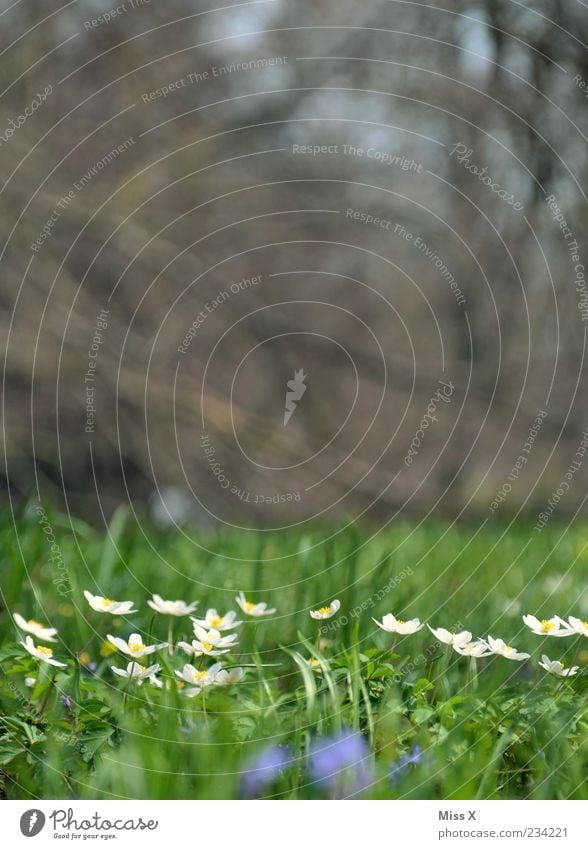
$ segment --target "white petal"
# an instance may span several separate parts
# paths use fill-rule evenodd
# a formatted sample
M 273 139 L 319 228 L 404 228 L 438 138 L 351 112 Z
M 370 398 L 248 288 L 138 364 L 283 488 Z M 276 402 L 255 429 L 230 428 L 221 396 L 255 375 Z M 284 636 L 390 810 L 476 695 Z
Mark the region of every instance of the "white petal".
M 120 651 L 124 653 L 128 653 L 128 646 L 126 642 L 122 639 L 109 634 L 107 634 L 107 640 L 113 645 Z
M 129 677 L 127 671 L 113 666 L 111 669 L 113 673 L 121 677 Z
M 435 629 L 430 626 L 428 626 L 432 634 L 440 641 L 445 644 L 451 644 L 453 640 L 452 636 L 448 630 L 444 628 L 437 628 Z

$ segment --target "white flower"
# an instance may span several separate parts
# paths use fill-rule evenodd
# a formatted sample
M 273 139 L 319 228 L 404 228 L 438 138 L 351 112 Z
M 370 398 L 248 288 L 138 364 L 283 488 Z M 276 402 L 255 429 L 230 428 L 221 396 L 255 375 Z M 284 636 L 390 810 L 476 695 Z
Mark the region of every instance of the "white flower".
M 214 683 L 221 686 L 226 686 L 238 683 L 243 680 L 245 674 L 245 670 L 239 667 L 235 667 L 230 669 L 222 669 L 216 674 Z
M 277 609 L 267 609 L 267 605 L 265 602 L 259 603 L 254 603 L 247 600 L 243 592 L 241 592 L 236 598 L 237 603 L 244 612 L 250 616 L 257 617 L 274 614 Z
M 462 655 L 477 658 L 491 655 L 492 653 L 487 644 L 484 640 L 478 640 L 466 643 L 465 645 L 453 644 L 453 647 L 456 652 Z
M 156 678 L 156 674 L 162 669 L 158 663 L 148 667 L 145 667 L 135 661 L 131 661 L 124 670 L 113 666 L 110 668 L 114 674 L 127 679 L 132 679 L 136 681 L 138 685 L 141 685 L 145 679 L 149 679 L 150 683 L 160 688 L 162 687 L 162 681 Z
M 107 634 L 108 641 L 120 651 L 125 654 L 137 659 L 150 654 L 156 651 L 167 647 L 168 643 L 163 643 L 147 646 L 143 643 L 140 635 L 135 633 L 130 635 L 128 642 L 120 638 Z
M 500 655 L 508 659 L 519 661 L 527 660 L 531 656 L 527 653 L 519 652 L 514 648 L 508 645 L 501 639 L 495 639 L 488 635 L 488 646 L 493 654 Z
M 588 621 L 583 621 L 575 617 L 569 616 L 569 627 L 574 633 L 588 637 Z
M 197 641 L 193 640 L 191 644 L 185 641 L 178 641 L 177 646 L 187 653 L 188 655 L 197 656 L 197 657 L 202 655 L 202 653 L 197 647 Z
M 542 636 L 547 635 L 561 637 L 570 636 L 573 632 L 569 625 L 559 617 L 554 615 L 551 619 L 538 620 L 535 616 L 529 615 L 523 615 L 523 621 L 531 630 L 535 634 Z
M 580 669 L 577 665 L 570 668 L 564 668 L 564 665 L 559 661 L 551 661 L 546 655 L 542 655 L 542 661 L 538 664 L 547 671 L 560 677 L 570 677 L 576 675 Z
M 19 642 L 27 651 L 30 655 L 41 661 L 57 667 L 66 667 L 66 663 L 55 661 L 52 657 L 53 653 L 52 649 L 39 645 L 35 646 L 31 637 L 27 636 L 24 641 Z
M 48 627 L 32 619 L 27 621 L 19 614 L 15 612 L 13 615 L 14 620 L 20 630 L 30 634 L 42 640 L 55 642 L 55 634 L 57 634 L 57 629 Z
M 84 595 L 90 605 L 95 611 L 113 614 L 114 615 L 121 615 L 138 612 L 133 607 L 133 601 L 118 602 L 111 599 L 93 595 L 84 589 Z
M 36 678 L 31 676 L 32 677 L 25 677 L 24 681 L 25 685 L 26 686 L 30 688 L 34 687 L 36 684 L 37 680 Z
M 447 629 L 439 628 L 434 629 L 430 626 L 428 626 L 431 632 L 440 642 L 453 647 L 463 647 L 472 641 L 472 633 L 468 631 L 464 631 L 456 633 L 448 631 Z
M 321 608 L 317 610 L 310 611 L 310 615 L 313 619 L 317 619 L 321 620 L 330 618 L 336 614 L 340 608 L 341 604 L 339 600 L 335 598 L 330 605 Z
M 231 610 L 224 615 L 219 615 L 216 609 L 208 609 L 204 619 L 199 619 L 195 617 L 191 617 L 193 622 L 204 628 L 222 631 L 230 630 L 242 624 L 242 621 L 236 621 L 236 612 Z
M 192 664 L 186 664 L 182 670 L 176 670 L 176 675 L 186 683 L 194 686 L 185 692 L 186 696 L 193 698 L 201 692 L 202 688 L 213 685 L 219 672 L 221 671 L 222 667 L 220 663 L 216 663 L 207 670 L 197 670 Z
M 194 602 L 187 604 L 181 600 L 165 600 L 157 594 L 153 594 L 152 600 L 148 600 L 147 604 L 158 613 L 177 617 L 189 615 L 196 609 L 198 602 Z
M 372 620 L 382 629 L 390 633 L 397 633 L 403 635 L 412 634 L 421 629 L 423 625 L 418 618 L 405 621 L 398 619 L 391 613 L 384 615 L 381 623 L 374 619 Z
M 228 653 L 234 647 L 234 643 L 238 638 L 238 634 L 232 634 L 224 637 L 220 632 L 214 629 L 207 630 L 194 622 L 194 632 L 197 639 L 193 640 L 191 645 L 182 641 L 178 642 L 178 646 L 188 653 L 197 656 L 205 655 L 212 656 L 217 656 Z

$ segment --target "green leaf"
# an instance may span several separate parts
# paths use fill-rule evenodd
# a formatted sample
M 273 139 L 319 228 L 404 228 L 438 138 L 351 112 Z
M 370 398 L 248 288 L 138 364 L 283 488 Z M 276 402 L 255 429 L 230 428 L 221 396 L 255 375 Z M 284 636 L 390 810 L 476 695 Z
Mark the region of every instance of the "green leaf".
M 99 731 L 92 733 L 85 733 L 79 736 L 76 747 L 80 752 L 83 760 L 87 763 L 93 760 L 98 751 L 110 741 L 115 729 L 111 727 L 107 727 Z
M 316 699 L 317 693 L 315 676 L 313 672 L 309 667 L 305 659 L 296 651 L 282 646 L 282 650 L 292 657 L 299 669 L 302 676 L 305 690 L 308 721 L 313 724 L 316 719 Z
M 414 722 L 418 724 L 422 724 L 426 722 L 435 712 L 433 708 L 429 706 L 424 707 L 420 707 L 413 711 L 411 715 Z

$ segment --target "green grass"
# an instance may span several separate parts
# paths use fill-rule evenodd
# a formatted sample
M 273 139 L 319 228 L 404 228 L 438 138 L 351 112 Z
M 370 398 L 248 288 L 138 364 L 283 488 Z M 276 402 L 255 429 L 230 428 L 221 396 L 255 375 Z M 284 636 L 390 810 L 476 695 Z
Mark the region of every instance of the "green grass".
M 115 515 L 107 536 L 65 516 L 25 508 L 15 521 L 7 514 L 0 517 L 0 794 L 7 798 L 238 798 L 250 762 L 270 745 L 282 744 L 286 764 L 263 789 L 263 795 L 285 798 L 320 798 L 326 795 L 350 795 L 361 769 L 322 787 L 311 781 L 312 749 L 322 739 L 352 728 L 370 747 L 360 763 L 371 777 L 364 795 L 374 798 L 583 798 L 588 760 L 585 672 L 563 682 L 537 667 L 541 655 L 586 665 L 588 641 L 535 637 L 522 623 L 521 614 L 587 616 L 585 589 L 588 566 L 585 527 L 550 526 L 539 535 L 528 526 L 449 526 L 433 523 L 398 524 L 375 535 L 356 527 L 277 532 L 204 534 L 192 528 L 170 534 L 135 522 L 123 511 Z M 247 621 L 239 630 L 238 651 L 220 658 L 228 666 L 243 665 L 247 671 L 244 681 L 229 688 L 214 687 L 192 700 L 177 688 L 174 672 L 190 659 L 181 652 L 161 652 L 145 660 L 160 663 L 163 688 L 131 685 L 112 674 L 110 666 L 124 667 L 130 658 L 101 654 L 107 633 L 125 637 L 138 630 L 149 643 L 167 640 L 168 618 L 153 613 L 145 602 L 155 592 L 167 599 L 200 600 L 199 611 L 236 609 L 234 598 L 239 590 L 278 609 L 272 618 Z M 476 637 L 497 636 L 533 656 L 523 665 L 497 656 L 479 660 L 477 678 L 468 660 L 439 645 L 427 629 L 402 639 L 378 630 L 371 619 L 389 612 L 456 630 L 467 629 Z M 69 664 L 65 670 L 38 663 L 23 650 L 10 614 L 15 611 L 58 628 L 55 656 Z M 92 611 L 82 595 L 84 589 L 119 600 L 133 600 L 139 612 L 122 618 Z M 317 649 L 317 625 L 308 612 L 336 597 L 342 601 L 339 615 L 326 623 Z M 190 618 L 174 620 L 174 640 L 192 638 Z M 304 661 L 314 655 L 322 663 L 319 671 L 309 669 Z M 27 676 L 38 678 L 33 688 L 24 685 Z

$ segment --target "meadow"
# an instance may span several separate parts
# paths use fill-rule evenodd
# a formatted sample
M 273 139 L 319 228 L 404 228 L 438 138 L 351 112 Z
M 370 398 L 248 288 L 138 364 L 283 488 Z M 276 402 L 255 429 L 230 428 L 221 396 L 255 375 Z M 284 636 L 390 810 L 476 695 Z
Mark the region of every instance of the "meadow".
M 204 799 L 212 798 L 585 799 L 588 761 L 587 660 L 586 527 L 551 524 L 540 533 L 524 524 L 449 525 L 433 522 L 397 523 L 377 533 L 353 526 L 282 532 L 203 531 L 188 527 L 173 532 L 138 523 L 122 508 L 114 515 L 107 534 L 46 508 L 23 506 L 19 514 L 0 516 L 0 796 L 9 799 Z M 558 615 L 566 625 L 544 624 L 546 634 L 536 634 L 523 617 L 530 614 L 543 621 Z M 542 662 L 542 655 L 576 669 L 573 676 Z M 568 632 L 570 615 L 578 628 Z

